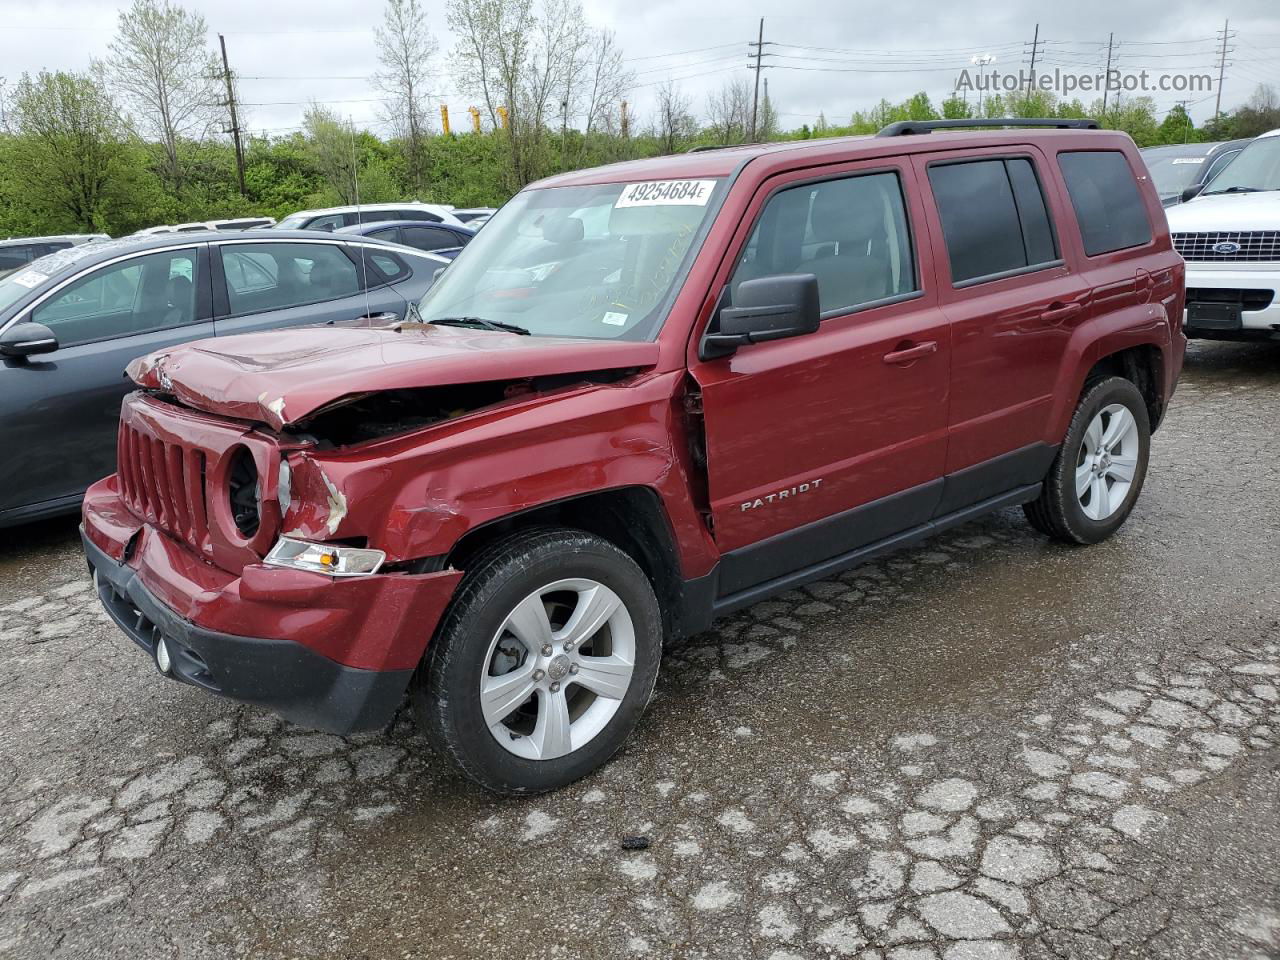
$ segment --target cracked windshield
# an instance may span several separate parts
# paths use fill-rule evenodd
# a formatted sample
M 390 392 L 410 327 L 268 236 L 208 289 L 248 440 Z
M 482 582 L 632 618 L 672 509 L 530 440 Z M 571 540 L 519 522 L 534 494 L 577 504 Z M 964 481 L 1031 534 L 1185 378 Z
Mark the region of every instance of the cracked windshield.
M 535 335 L 630 340 L 652 339 L 661 325 L 664 307 L 700 227 L 708 216 L 718 180 L 706 179 L 602 184 L 527 191 L 503 207 L 419 304 L 424 322 L 456 321 L 463 318 L 517 326 Z

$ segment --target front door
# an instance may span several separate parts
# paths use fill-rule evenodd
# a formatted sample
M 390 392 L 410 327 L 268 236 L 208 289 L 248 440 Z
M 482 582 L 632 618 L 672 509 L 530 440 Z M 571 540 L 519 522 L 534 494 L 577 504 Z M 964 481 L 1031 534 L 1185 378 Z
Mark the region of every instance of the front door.
M 720 573 L 720 594 L 729 595 L 835 557 L 928 521 L 939 498 L 945 457 L 951 345 L 948 323 L 938 307 L 911 166 L 880 161 L 786 175 L 763 185 L 735 239 L 737 255 L 723 267 L 717 283 L 727 283 L 729 300 L 736 285 L 749 278 L 805 272 L 817 275 L 823 319 L 818 333 L 743 347 L 730 357 L 695 363 L 691 369 L 703 393 L 710 505 L 715 537 L 724 556 Z
M 136 386 L 124 373 L 129 361 L 156 350 L 212 335 L 206 246 L 201 245 L 127 258 L 96 269 L 58 291 L 21 319 L 48 325 L 60 342 L 55 352 L 23 359 L 6 358 L 0 366 L 0 416 L 5 424 L 6 455 L 0 457 L 0 511 L 73 498 L 82 494 L 87 486 L 115 471 L 117 434 L 121 399 Z

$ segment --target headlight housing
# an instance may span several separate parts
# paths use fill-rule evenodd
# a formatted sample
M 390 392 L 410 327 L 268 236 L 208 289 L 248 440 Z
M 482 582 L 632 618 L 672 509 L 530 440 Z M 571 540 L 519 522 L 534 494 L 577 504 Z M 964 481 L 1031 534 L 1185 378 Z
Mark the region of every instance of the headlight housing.
M 337 577 L 370 575 L 377 572 L 385 560 L 385 553 L 380 550 L 310 542 L 282 536 L 264 559 L 264 564 L 320 573 Z

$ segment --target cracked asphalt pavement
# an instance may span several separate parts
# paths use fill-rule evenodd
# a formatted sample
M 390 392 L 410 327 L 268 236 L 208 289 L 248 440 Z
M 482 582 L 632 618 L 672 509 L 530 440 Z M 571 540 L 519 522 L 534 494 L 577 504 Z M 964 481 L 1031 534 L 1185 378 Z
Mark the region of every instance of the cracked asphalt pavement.
M 468 958 L 515 957 L 974 960 L 978 958 L 1259 958 L 1280 956 L 1280 449 L 1280 347 L 1194 344 L 1135 514 L 1113 541 L 1088 549 L 1067 549 L 1033 534 L 1017 510 L 997 514 L 914 549 L 757 605 L 668 650 L 653 704 L 629 746 L 601 772 L 556 794 L 516 802 L 488 797 L 450 773 L 402 718 L 388 733 L 346 738 L 317 734 L 169 681 L 96 608 L 71 520 L 3 532 L 0 553 L 0 956 L 20 958 Z M 648 837 L 647 850 L 621 849 L 632 836 Z

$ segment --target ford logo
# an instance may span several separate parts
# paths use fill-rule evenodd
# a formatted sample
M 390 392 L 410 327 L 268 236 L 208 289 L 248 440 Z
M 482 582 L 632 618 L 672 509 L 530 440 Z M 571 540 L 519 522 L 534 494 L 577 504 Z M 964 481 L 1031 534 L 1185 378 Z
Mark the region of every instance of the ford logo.
M 1213 246 L 1213 252 L 1220 254 L 1234 254 L 1240 252 L 1241 248 L 1241 244 L 1230 241 L 1224 241 L 1218 243 Z

